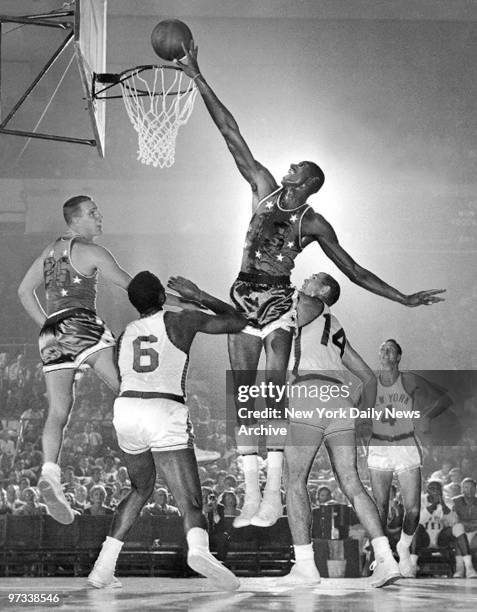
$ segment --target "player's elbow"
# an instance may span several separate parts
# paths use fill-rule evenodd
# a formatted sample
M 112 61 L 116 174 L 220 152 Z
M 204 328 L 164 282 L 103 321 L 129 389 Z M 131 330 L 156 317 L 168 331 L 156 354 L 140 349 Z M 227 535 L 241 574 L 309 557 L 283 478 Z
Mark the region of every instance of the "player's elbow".
M 237 314 L 230 314 L 228 323 L 229 329 L 229 333 L 237 333 L 243 330 L 247 324 L 246 319 L 241 316 Z

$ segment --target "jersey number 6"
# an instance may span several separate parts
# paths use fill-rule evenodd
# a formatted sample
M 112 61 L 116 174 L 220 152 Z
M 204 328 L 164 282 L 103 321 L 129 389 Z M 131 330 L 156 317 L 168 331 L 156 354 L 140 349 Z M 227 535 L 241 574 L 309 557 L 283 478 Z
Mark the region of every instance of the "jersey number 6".
M 140 346 L 144 343 L 150 343 L 157 342 L 158 338 L 152 334 L 148 336 L 138 336 L 133 342 L 133 369 L 139 373 L 145 373 L 154 371 L 159 366 L 159 354 L 154 348 Z M 142 363 L 140 362 L 142 357 Z

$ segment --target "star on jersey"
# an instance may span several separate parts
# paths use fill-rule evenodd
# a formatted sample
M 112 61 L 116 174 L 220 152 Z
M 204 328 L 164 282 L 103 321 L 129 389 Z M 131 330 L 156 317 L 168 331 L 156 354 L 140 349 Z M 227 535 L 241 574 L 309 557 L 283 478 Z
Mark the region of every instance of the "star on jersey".
M 66 248 L 63 252 L 63 256 L 67 256 L 68 255 L 68 251 Z
M 296 214 L 294 214 L 290 216 L 290 221 L 293 222 L 293 223 L 297 221 L 298 217 Z
M 68 296 L 68 290 L 64 289 L 61 289 L 61 295 L 64 297 Z
M 279 262 L 282 262 L 284 258 L 284 257 L 281 253 L 277 255 L 276 258 Z
M 294 242 L 293 241 L 289 241 L 287 244 L 288 249 L 289 248 L 293 248 L 294 244 Z
M 53 249 L 49 252 L 49 256 L 51 256 L 51 258 L 54 254 L 54 249 Z
M 259 259 L 261 259 L 262 255 L 260 251 L 258 250 L 256 251 L 255 252 L 255 257 Z
M 77 276 L 76 275 L 73 279 L 73 283 L 78 284 L 80 284 L 82 281 L 82 279 Z
M 270 202 L 266 204 L 266 208 L 269 209 L 273 208 L 274 205 L 273 202 Z

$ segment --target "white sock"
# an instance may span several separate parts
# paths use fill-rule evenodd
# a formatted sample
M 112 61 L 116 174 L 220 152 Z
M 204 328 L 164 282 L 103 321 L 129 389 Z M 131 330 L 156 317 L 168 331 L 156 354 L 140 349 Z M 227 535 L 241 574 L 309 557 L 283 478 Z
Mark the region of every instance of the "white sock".
M 114 570 L 116 563 L 122 547 L 123 546 L 123 542 L 115 538 L 107 536 L 103 543 L 101 551 L 99 555 L 96 563 L 101 564 L 106 564 Z
M 264 492 L 264 494 L 271 493 L 277 493 L 280 491 L 281 483 L 283 459 L 284 453 L 281 451 L 268 451 L 267 456 L 267 480 Z
M 187 532 L 186 537 L 187 542 L 189 550 L 194 549 L 202 549 L 209 550 L 209 538 L 208 534 L 206 530 L 198 527 L 193 527 Z
M 402 531 L 401 534 L 400 539 L 398 543 L 398 546 L 409 548 L 413 539 L 413 535 L 409 535 L 407 534 Z
M 41 473 L 45 475 L 49 476 L 58 480 L 60 480 L 61 476 L 61 471 L 60 466 L 55 463 L 51 462 L 45 462 L 42 467 Z
M 418 559 L 418 555 L 414 554 L 411 554 L 410 557 L 413 564 L 413 565 L 417 565 Z
M 464 555 L 463 557 L 463 561 L 466 569 L 473 569 L 472 559 L 471 555 Z
M 381 536 L 370 540 L 376 557 L 380 556 L 384 556 L 391 553 L 391 551 L 388 539 L 386 536 Z
M 311 560 L 314 564 L 314 553 L 312 543 L 305 545 L 294 545 L 295 559 L 296 563 L 310 562 Z
M 251 455 L 242 455 L 245 486 L 245 501 L 259 501 L 261 497 L 258 476 L 258 457 L 255 453 Z

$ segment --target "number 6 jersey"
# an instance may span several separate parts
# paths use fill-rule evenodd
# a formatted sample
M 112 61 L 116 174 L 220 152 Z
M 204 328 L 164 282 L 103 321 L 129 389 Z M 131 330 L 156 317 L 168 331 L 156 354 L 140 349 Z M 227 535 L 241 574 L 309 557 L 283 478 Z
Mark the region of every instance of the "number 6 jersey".
M 118 362 L 121 380 L 121 394 L 125 391 L 156 392 L 181 396 L 185 396 L 185 384 L 188 362 L 188 355 L 173 344 L 168 336 L 164 319 L 164 311 L 160 311 L 129 323 L 119 341 L 119 355 Z

